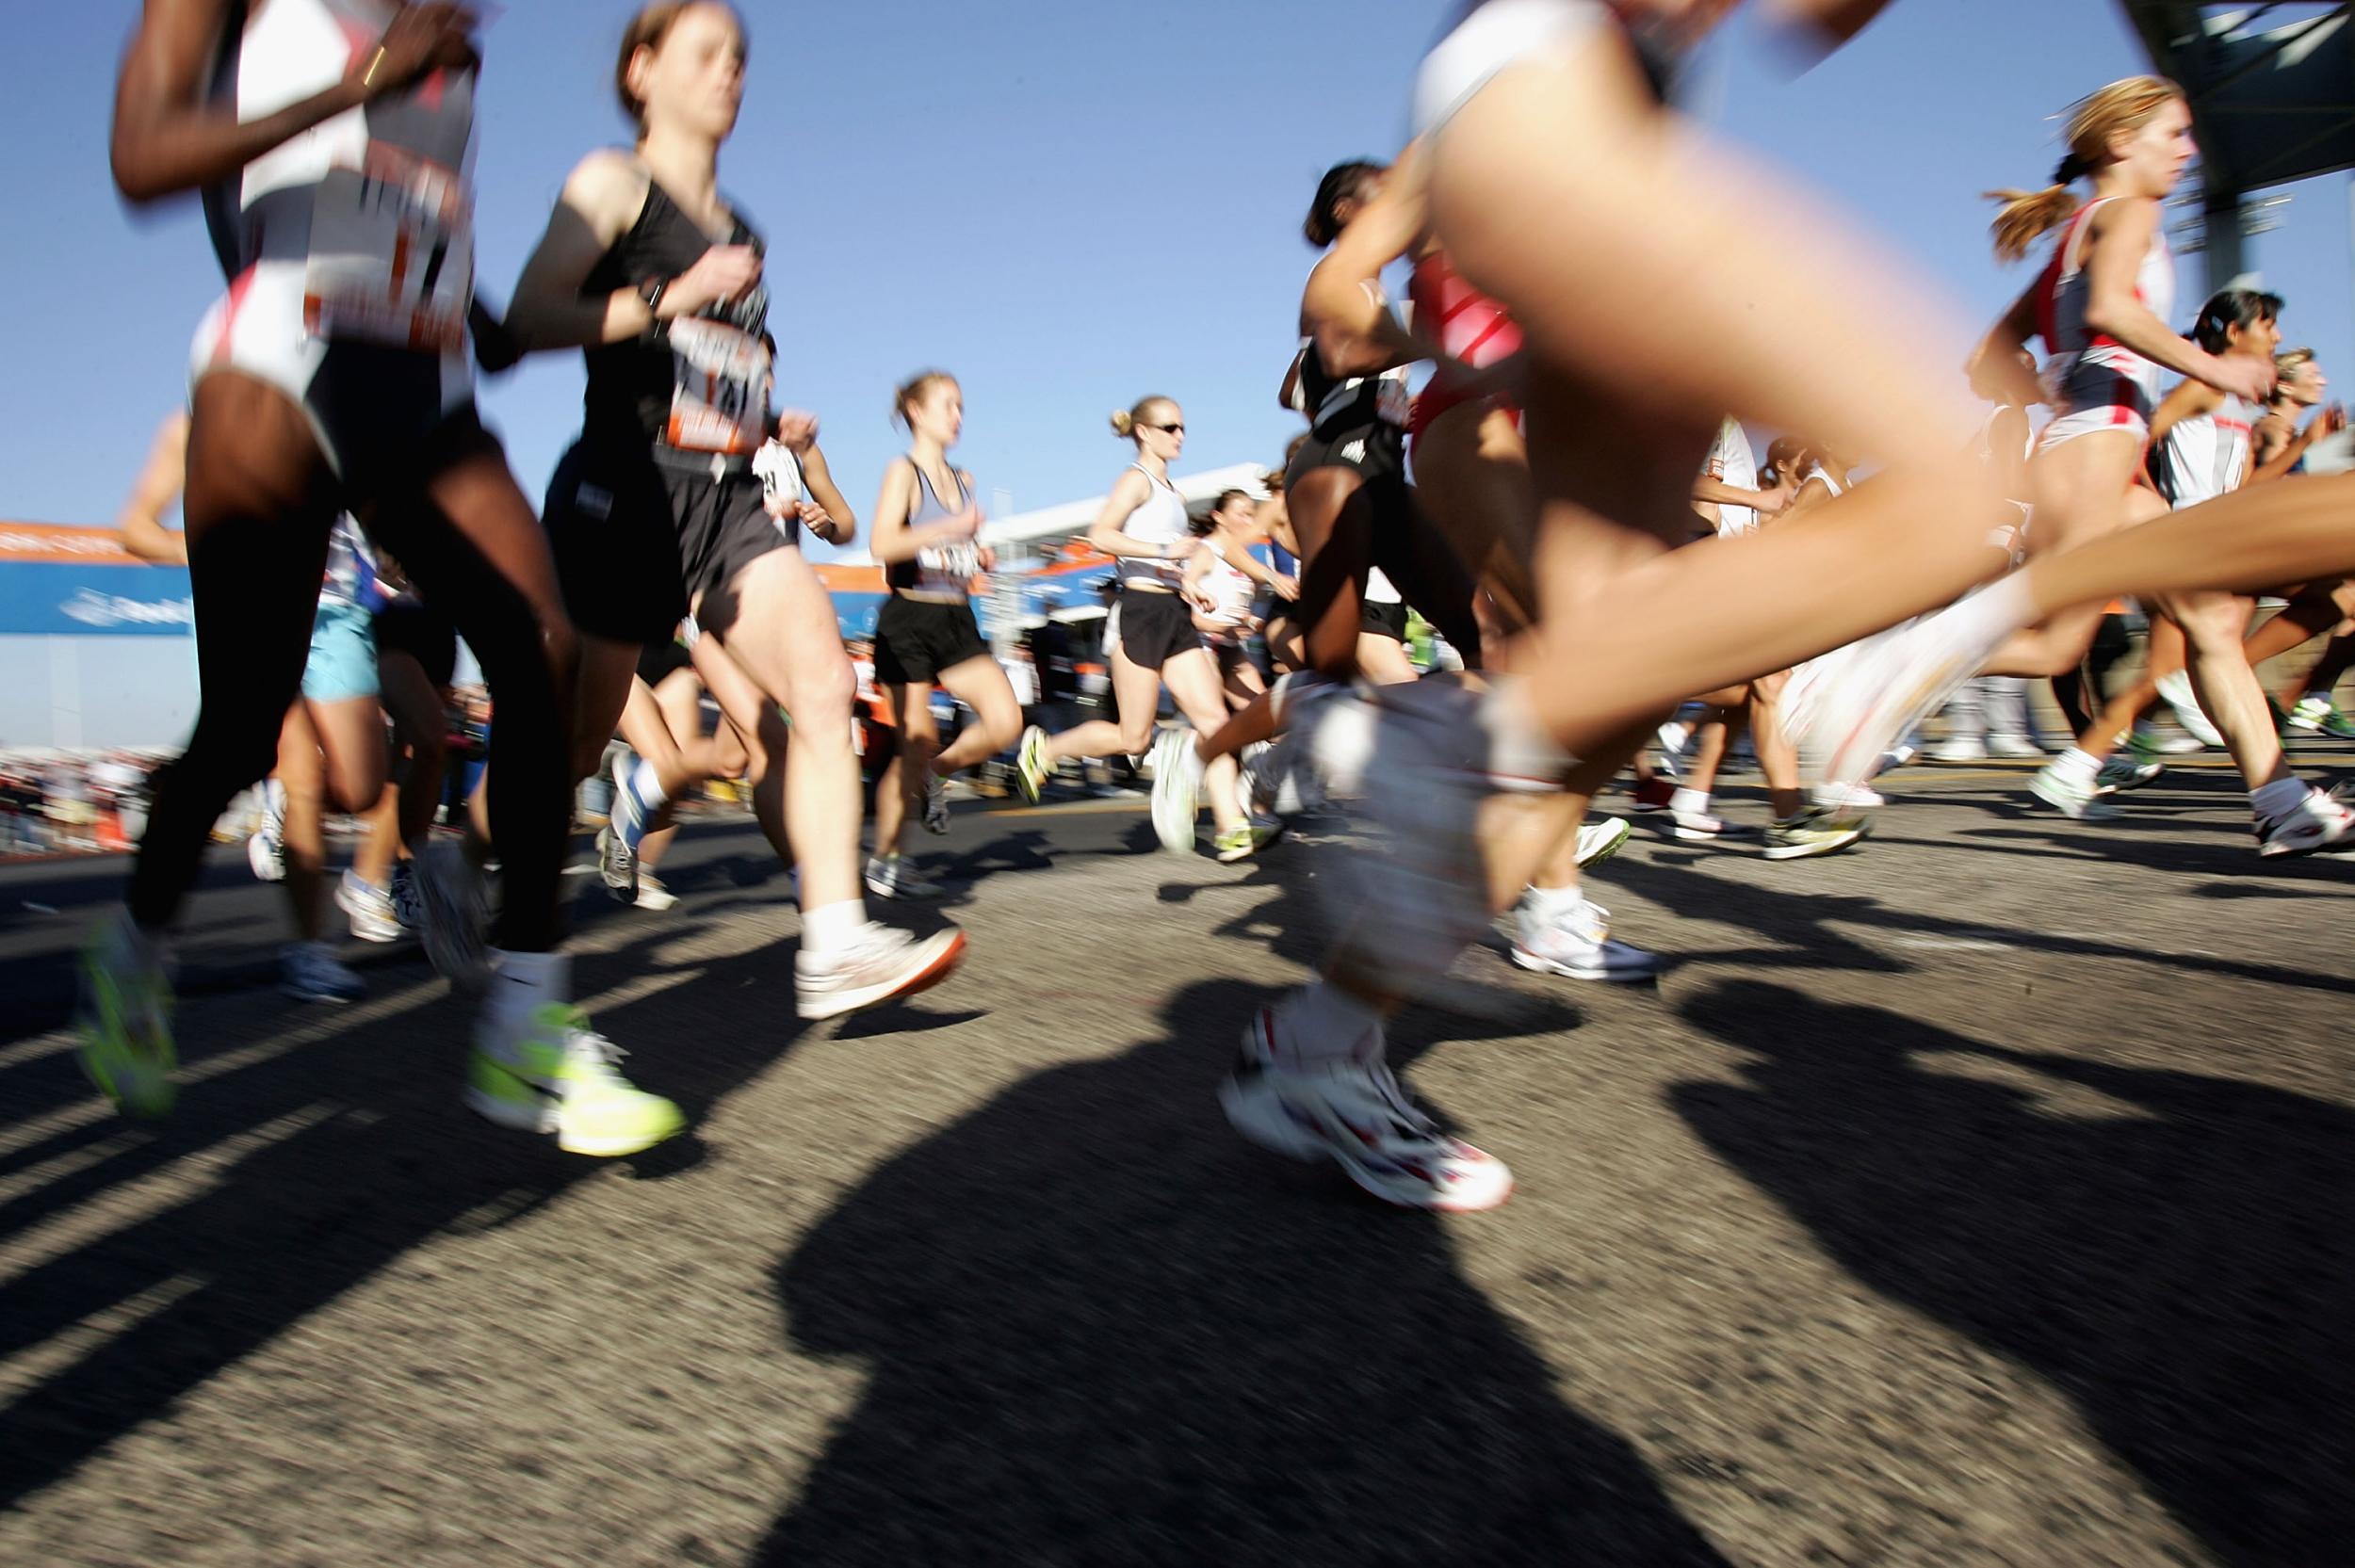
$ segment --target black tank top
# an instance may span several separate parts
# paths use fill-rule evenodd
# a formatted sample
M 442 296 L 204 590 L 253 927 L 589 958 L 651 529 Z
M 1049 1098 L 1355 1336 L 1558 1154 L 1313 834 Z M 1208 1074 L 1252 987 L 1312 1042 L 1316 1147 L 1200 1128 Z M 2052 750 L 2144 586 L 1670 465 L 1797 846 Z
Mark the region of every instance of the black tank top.
M 648 336 L 587 348 L 584 439 L 628 441 L 750 458 L 766 437 L 773 345 L 768 330 L 769 295 L 764 283 L 734 303 L 711 305 L 694 315 L 661 324 Z M 715 243 L 711 236 L 650 179 L 644 203 L 635 222 L 592 269 L 583 286 L 584 297 L 602 296 L 686 273 Z M 739 215 L 734 216 L 730 244 L 748 245 L 765 257 L 765 244 Z

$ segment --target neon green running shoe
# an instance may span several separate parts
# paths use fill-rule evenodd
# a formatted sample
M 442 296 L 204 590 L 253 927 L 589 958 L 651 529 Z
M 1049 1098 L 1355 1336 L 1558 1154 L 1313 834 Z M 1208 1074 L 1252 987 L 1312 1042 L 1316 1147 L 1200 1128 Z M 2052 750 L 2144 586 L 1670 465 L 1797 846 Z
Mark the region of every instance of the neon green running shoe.
M 80 989 L 74 1026 L 82 1043 L 76 1055 L 89 1078 L 126 1116 L 145 1120 L 160 1118 L 171 1110 L 177 1091 L 171 1078 L 177 1062 L 171 1031 L 171 992 L 165 955 L 157 942 L 138 929 L 126 911 L 117 913 L 94 930 L 79 955 Z
M 502 1126 L 554 1134 L 565 1152 L 612 1158 L 640 1152 L 674 1136 L 685 1124 L 684 1115 L 673 1102 L 635 1088 L 616 1069 L 622 1050 L 590 1029 L 585 1013 L 572 1005 L 550 1003 L 534 1009 L 522 1031 L 504 1041 L 494 1040 L 488 1026 L 479 1026 L 469 1063 L 466 1101 L 474 1110 Z

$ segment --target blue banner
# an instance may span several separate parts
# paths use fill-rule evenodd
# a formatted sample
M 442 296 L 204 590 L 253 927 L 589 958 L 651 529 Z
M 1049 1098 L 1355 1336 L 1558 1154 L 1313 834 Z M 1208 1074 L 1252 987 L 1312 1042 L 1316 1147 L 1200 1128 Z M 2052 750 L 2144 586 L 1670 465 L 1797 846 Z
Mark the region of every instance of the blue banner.
M 0 564 L 0 635 L 21 635 L 192 637 L 194 606 L 188 574 L 185 568 L 159 566 L 121 567 L 68 562 L 16 562 Z

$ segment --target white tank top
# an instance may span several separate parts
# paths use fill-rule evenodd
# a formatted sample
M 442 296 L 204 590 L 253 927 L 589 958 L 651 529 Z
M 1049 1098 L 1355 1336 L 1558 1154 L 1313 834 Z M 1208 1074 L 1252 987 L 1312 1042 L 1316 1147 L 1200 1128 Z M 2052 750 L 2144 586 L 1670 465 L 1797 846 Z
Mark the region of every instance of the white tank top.
M 1403 594 L 1378 567 L 1370 569 L 1363 598 L 1368 603 L 1388 605 L 1403 603 Z
M 1154 477 L 1139 463 L 1130 467 L 1148 477 L 1148 495 L 1122 525 L 1121 531 L 1130 537 L 1150 543 L 1175 543 L 1190 537 L 1185 500 L 1166 479 Z M 1183 583 L 1183 560 L 1125 556 L 1119 559 L 1122 583 L 1174 590 Z
M 303 324 L 308 335 L 447 352 L 462 346 L 474 273 L 470 182 L 473 155 L 474 74 L 441 71 L 404 93 L 336 116 L 270 150 L 205 195 L 206 218 L 225 272 L 234 280 L 262 266 L 300 268 Z M 250 11 L 242 31 L 224 40 L 214 85 L 215 100 L 233 105 L 240 121 L 256 121 L 336 85 L 372 51 L 399 8 L 378 0 L 272 0 Z
M 2061 416 L 2106 406 L 2136 410 L 2146 422 L 2158 401 L 2160 369 L 2153 362 L 2087 327 L 2085 316 L 2090 291 L 2082 253 L 2092 216 L 2112 198 L 2087 203 L 2065 227 L 2039 285 L 2038 328 L 2052 356 L 2043 369 L 2050 400 Z M 2163 321 L 2171 317 L 2174 302 L 2174 268 L 2163 232 L 2155 232 L 2137 270 L 2136 298 Z
M 1722 423 L 1707 462 L 1708 471 L 1728 486 L 1754 490 L 1759 486 L 1756 459 L 1742 424 L 1729 415 Z M 1756 509 L 1717 502 L 1719 536 L 1734 536 L 1753 531 L 1759 524 Z
M 1821 482 L 1827 490 L 1831 498 L 1839 498 L 1844 492 L 1844 485 L 1833 477 L 1820 463 L 1811 465 L 1802 483 L 1802 489 L 1807 482 Z
M 1256 598 L 1258 584 L 1249 574 L 1228 563 L 1219 553 L 1215 542 L 1205 541 L 1210 554 L 1210 567 L 1200 583 L 1201 590 L 1212 606 L 1206 618 L 1222 626 L 1238 626 L 1248 615 Z
M 2254 411 L 2244 399 L 2227 395 L 2212 412 L 2179 421 L 2169 428 L 2164 445 L 2162 470 L 2166 492 L 2172 506 L 2180 510 L 2238 489 L 2249 470 Z

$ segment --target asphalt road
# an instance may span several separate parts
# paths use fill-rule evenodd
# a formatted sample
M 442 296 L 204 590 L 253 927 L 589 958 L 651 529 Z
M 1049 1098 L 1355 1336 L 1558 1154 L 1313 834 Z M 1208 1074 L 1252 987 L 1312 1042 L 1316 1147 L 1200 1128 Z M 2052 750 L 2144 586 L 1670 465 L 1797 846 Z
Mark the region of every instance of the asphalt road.
M 2010 769 L 1908 770 L 1862 852 L 1790 864 L 1643 836 L 1595 880 L 1622 936 L 1673 956 L 1657 988 L 1607 989 L 1526 976 L 1486 948 L 1393 1031 L 1394 1058 L 1424 1100 L 1515 1167 L 1519 1191 L 1501 1212 L 1445 1220 L 1384 1210 L 1328 1171 L 1272 1162 L 1227 1133 L 1211 1093 L 1249 1010 L 1298 980 L 1321 946 L 1317 891 L 1362 844 L 1332 836 L 1233 869 L 1154 853 L 1138 801 L 961 812 L 931 853 L 974 941 L 967 968 L 916 1004 L 815 1029 L 792 1019 L 788 890 L 748 823 L 718 817 L 690 828 L 666 873 L 683 904 L 663 916 L 612 908 L 585 884 L 577 988 L 639 1079 L 689 1107 L 695 1131 L 635 1161 L 594 1163 L 473 1120 L 455 1100 L 469 1015 L 409 948 L 354 950 L 372 996 L 342 1010 L 290 1004 L 269 985 L 278 910 L 226 849 L 189 913 L 180 1112 L 154 1129 L 117 1121 L 79 1079 L 63 1033 L 73 938 L 117 885 L 120 861 L 0 868 L 0 1560 L 30 1564 L 1408 1563 L 2323 1564 L 2354 1561 L 2355 1051 L 2347 1042 L 2355 862 L 2260 863 L 2233 779 L 2214 767 L 2175 772 L 2114 825 L 2074 825 L 2031 805 Z

